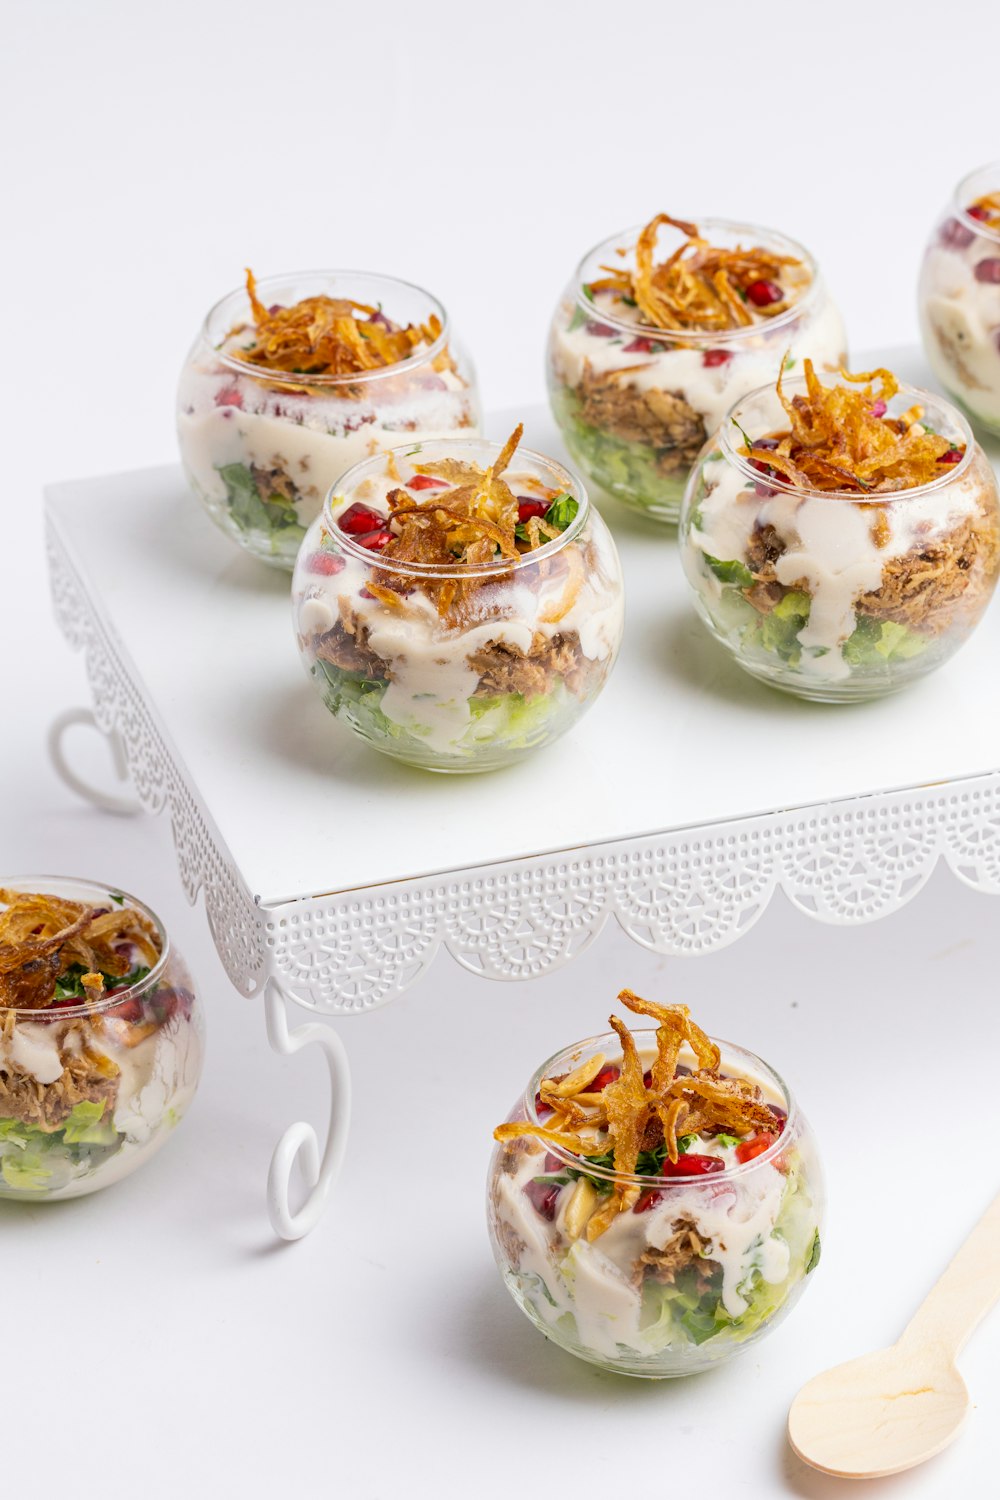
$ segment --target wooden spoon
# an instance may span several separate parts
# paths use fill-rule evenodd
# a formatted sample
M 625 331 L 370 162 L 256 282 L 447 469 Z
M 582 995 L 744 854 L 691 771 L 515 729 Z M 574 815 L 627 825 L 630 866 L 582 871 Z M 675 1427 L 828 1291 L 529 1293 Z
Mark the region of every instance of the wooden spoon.
M 1000 1196 L 980 1220 L 895 1345 L 835 1367 L 809 1381 L 796 1396 L 789 1413 L 788 1434 L 791 1447 L 800 1458 L 820 1471 L 840 1477 L 875 1478 L 897 1473 L 920 1463 L 944 1449 L 960 1431 L 972 1403 L 954 1361 L 970 1335 L 1000 1294 Z

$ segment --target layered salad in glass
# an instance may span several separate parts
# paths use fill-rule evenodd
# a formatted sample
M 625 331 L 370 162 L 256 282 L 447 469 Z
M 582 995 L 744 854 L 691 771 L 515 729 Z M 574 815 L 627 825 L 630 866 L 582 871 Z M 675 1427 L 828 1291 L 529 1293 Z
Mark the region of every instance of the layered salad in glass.
M 736 399 L 785 371 L 799 370 L 806 355 L 822 368 L 837 369 L 847 358 L 842 320 L 826 292 L 814 261 L 805 249 L 773 231 L 711 218 L 697 225 L 660 213 L 641 229 L 628 230 L 595 248 L 583 260 L 557 308 L 549 337 L 548 376 L 551 405 L 569 452 L 589 480 L 627 504 L 662 521 L 676 521 L 687 477 L 701 448 Z
M 350 472 L 334 491 L 302 547 L 292 584 L 295 625 L 304 663 L 333 715 L 376 749 L 418 766 L 441 771 L 482 771 L 510 763 L 563 734 L 598 696 L 615 661 L 624 623 L 620 564 L 611 537 L 576 476 L 555 461 L 520 448 L 520 425 L 503 446 L 482 441 L 423 443 L 366 461 Z
M 356 272 L 319 272 L 273 278 L 259 284 L 248 270 L 245 290 L 227 296 L 211 310 L 182 371 L 178 395 L 178 435 L 183 464 L 191 486 L 219 527 L 261 560 L 290 569 L 306 529 L 319 513 L 328 490 L 345 471 L 366 456 L 411 441 L 478 432 L 479 406 L 473 371 L 450 333 L 443 307 L 425 291 L 392 278 Z
M 186 1110 L 200 1077 L 203 1047 L 200 1017 L 187 971 L 152 912 L 122 892 L 60 879 L 38 890 L 34 881 L 0 888 L 0 1196 L 40 1200 L 76 1197 L 120 1180 L 157 1150 Z
M 1000 434 L 1000 162 L 972 173 L 960 184 L 948 209 L 935 227 L 925 253 L 919 282 L 918 304 L 924 347 L 936 377 L 973 418 L 991 431 Z
M 820 1258 L 822 1182 L 808 1126 L 783 1083 L 762 1061 L 742 1049 L 712 1040 L 693 1022 L 686 1006 L 654 1003 L 623 989 L 618 1002 L 654 1023 L 655 1029 L 634 1031 L 612 1014 L 612 1032 L 565 1048 L 537 1072 L 506 1123 L 497 1128 L 488 1184 L 488 1224 L 497 1264 L 516 1303 L 547 1336 L 581 1358 L 622 1373 L 656 1378 L 694 1373 L 721 1362 L 758 1340 L 795 1302 Z
M 821 378 L 807 360 L 803 378 L 780 380 L 736 404 L 693 472 L 681 522 L 681 558 L 700 613 L 711 630 L 750 674 L 802 696 L 831 702 L 865 699 L 898 689 L 946 661 L 970 634 L 988 604 L 1000 569 L 1000 525 L 996 476 L 961 414 L 939 397 L 902 385 L 888 369 Z

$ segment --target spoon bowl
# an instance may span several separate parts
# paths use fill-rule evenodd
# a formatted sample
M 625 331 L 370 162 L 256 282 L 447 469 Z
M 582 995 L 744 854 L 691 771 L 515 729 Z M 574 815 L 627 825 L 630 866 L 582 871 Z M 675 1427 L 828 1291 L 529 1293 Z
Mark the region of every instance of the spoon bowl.
M 816 1469 L 840 1477 L 873 1478 L 899 1473 L 937 1454 L 949 1444 L 962 1428 L 972 1403 L 963 1379 L 945 1348 L 908 1348 L 905 1340 L 889 1348 L 857 1358 L 825 1372 L 808 1382 L 796 1396 L 789 1413 L 788 1434 L 793 1452 Z

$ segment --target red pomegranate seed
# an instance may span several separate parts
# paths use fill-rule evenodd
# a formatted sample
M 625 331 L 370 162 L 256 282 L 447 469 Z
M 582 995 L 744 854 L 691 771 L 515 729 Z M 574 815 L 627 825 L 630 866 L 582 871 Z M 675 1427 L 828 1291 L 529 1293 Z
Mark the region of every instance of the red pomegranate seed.
M 555 1218 L 559 1187 L 554 1184 L 536 1182 L 532 1180 L 527 1183 L 525 1187 L 526 1194 L 540 1216 L 551 1222 Z
M 630 343 L 624 346 L 623 352 L 632 352 L 648 354 L 653 352 L 653 343 L 648 337 L 642 336 L 636 336 Z
M 766 307 L 782 301 L 784 296 L 783 290 L 777 283 L 767 280 L 759 280 L 747 285 L 746 294 L 748 300 L 758 307 Z
M 235 386 L 228 386 L 215 395 L 215 405 L 219 407 L 234 407 L 243 410 L 243 398 L 239 389 Z
M 522 524 L 535 517 L 543 517 L 549 508 L 549 502 L 525 497 L 518 497 L 518 521 Z
M 661 1191 L 656 1189 L 650 1189 L 643 1192 L 634 1205 L 633 1212 L 637 1214 L 647 1212 L 657 1205 L 662 1199 L 663 1195 Z
M 702 361 L 704 366 L 709 367 L 715 367 L 723 365 L 729 362 L 733 357 L 733 352 L 725 349 L 709 349 L 703 352 Z
M 407 488 L 416 491 L 441 488 L 449 488 L 447 481 L 426 474 L 415 474 L 407 483 Z
M 763 437 L 754 439 L 751 446 L 755 450 L 773 451 L 777 449 L 780 441 L 776 438 Z
M 950 465 L 959 463 L 964 455 L 961 449 L 953 448 L 938 458 L 937 463 L 944 464 Z
M 541 1119 L 553 1113 L 552 1108 L 543 1102 L 539 1091 L 535 1096 L 535 1111 L 538 1118 Z
M 711 1174 L 725 1169 L 723 1158 L 692 1153 L 679 1156 L 678 1161 L 673 1163 L 665 1159 L 660 1170 L 660 1175 L 667 1177 L 698 1176 Z
M 393 538 L 393 533 L 387 528 L 383 527 L 377 530 L 368 532 L 363 535 L 358 535 L 355 539 L 360 546 L 370 551 L 381 551 Z
M 736 1158 L 741 1164 L 748 1162 L 767 1151 L 775 1142 L 775 1136 L 769 1133 L 757 1133 L 739 1144 L 736 1148 Z
M 769 1108 L 771 1113 L 775 1118 L 779 1126 L 779 1133 L 783 1132 L 787 1123 L 788 1113 L 783 1107 L 771 1105 Z
M 338 528 L 344 532 L 353 535 L 359 535 L 373 532 L 384 525 L 385 518 L 368 507 L 359 503 L 354 503 L 336 519 Z
M 107 1014 L 128 1023 L 138 1022 L 142 1015 L 142 1003 L 140 999 L 134 998 L 108 1010 Z
M 543 1169 L 546 1174 L 562 1172 L 566 1165 L 562 1160 L 551 1152 L 547 1152 L 544 1159 L 543 1165 Z
M 973 204 L 965 210 L 968 216 L 980 221 L 986 221 L 989 217 L 989 211 L 980 205 Z
M 596 321 L 588 321 L 586 325 L 586 331 L 593 336 L 602 337 L 614 337 L 618 330 L 606 324 Z
M 363 585 L 359 591 L 359 597 L 369 600 L 375 599 L 375 596 Z
M 602 1068 L 587 1087 L 587 1092 L 601 1092 L 611 1083 L 617 1080 L 620 1076 L 620 1069 L 614 1065 L 608 1065 Z
M 974 272 L 975 279 L 980 283 L 995 284 L 1000 283 L 1000 257 L 989 257 L 978 262 L 975 267 Z
M 306 570 L 312 573 L 327 576 L 332 576 L 342 571 L 345 566 L 345 560 L 338 555 L 328 551 L 318 550 L 311 553 L 306 560 Z
M 888 407 L 884 400 L 879 399 L 875 402 L 870 410 L 870 415 L 876 418 L 880 418 L 884 416 Z
M 957 250 L 967 248 L 975 238 L 975 233 L 957 219 L 951 218 L 942 225 L 939 235 L 941 243 L 949 248 Z

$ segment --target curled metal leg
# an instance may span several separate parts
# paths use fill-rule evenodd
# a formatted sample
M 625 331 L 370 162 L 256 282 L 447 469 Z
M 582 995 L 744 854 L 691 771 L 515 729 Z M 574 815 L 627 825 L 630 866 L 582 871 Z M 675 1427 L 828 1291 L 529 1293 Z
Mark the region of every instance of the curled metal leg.
M 83 725 L 99 731 L 107 742 L 118 781 L 128 781 L 128 767 L 124 749 L 120 736 L 113 730 L 109 733 L 102 730 L 91 710 L 84 708 L 68 709 L 57 716 L 50 727 L 47 740 L 50 757 L 57 773 L 66 785 L 80 797 L 102 810 L 121 815 L 133 815 L 141 811 L 141 804 L 133 798 L 120 797 L 95 787 L 78 776 L 67 761 L 63 743 L 66 730 L 74 726 Z
M 267 982 L 265 996 L 267 1033 L 271 1047 L 281 1055 L 292 1055 L 313 1044 L 322 1048 L 330 1076 L 331 1104 L 329 1124 L 322 1156 L 314 1127 L 300 1120 L 286 1129 L 273 1154 L 268 1177 L 267 1197 L 270 1220 L 277 1234 L 287 1240 L 299 1239 L 313 1229 L 320 1219 L 344 1158 L 350 1117 L 351 1085 L 346 1052 L 338 1035 L 326 1025 L 313 1021 L 289 1031 L 285 996 L 278 981 L 271 977 Z M 290 1205 L 290 1179 L 297 1156 L 309 1189 L 305 1203 L 294 1213 Z

